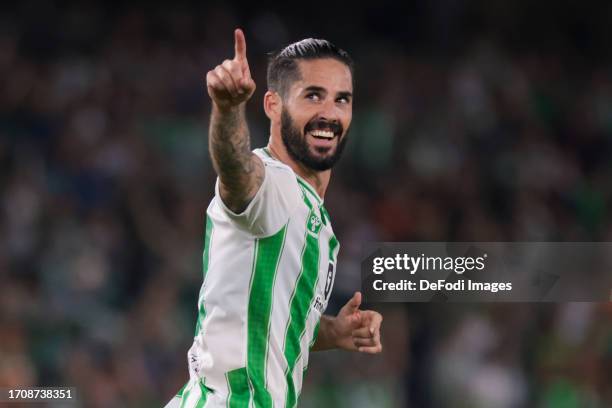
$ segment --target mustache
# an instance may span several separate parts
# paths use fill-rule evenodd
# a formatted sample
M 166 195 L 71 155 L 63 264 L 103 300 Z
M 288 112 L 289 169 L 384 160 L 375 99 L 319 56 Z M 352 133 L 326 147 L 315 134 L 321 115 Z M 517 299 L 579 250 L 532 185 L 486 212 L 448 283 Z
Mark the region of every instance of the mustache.
M 322 120 L 316 120 L 308 123 L 305 128 L 305 133 L 315 130 L 328 130 L 333 132 L 334 134 L 339 135 L 343 133 L 343 128 L 341 124 L 337 122 L 333 122 Z

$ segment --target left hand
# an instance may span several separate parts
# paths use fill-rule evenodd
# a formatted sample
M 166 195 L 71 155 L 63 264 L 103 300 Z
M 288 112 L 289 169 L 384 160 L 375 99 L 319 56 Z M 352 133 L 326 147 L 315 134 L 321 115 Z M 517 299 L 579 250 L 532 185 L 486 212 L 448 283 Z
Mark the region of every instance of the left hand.
M 353 296 L 340 310 L 334 321 L 334 329 L 336 340 L 336 346 L 342 349 L 372 354 L 376 354 L 382 352 L 382 345 L 380 339 L 380 328 L 383 318 L 381 314 L 375 311 L 369 310 L 359 310 L 362 298 L 361 292 L 356 292 Z

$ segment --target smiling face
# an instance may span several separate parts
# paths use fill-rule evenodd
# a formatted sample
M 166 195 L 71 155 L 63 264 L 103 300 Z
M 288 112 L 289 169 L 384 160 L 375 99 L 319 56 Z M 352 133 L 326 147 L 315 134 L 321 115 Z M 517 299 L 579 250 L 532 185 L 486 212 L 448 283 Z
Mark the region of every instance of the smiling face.
M 346 138 L 352 117 L 352 78 L 350 70 L 344 63 L 332 58 L 303 60 L 298 61 L 300 77 L 290 85 L 283 100 L 280 125 L 283 143 L 292 159 L 315 171 L 323 171 L 331 168 L 338 160 L 346 142 Z

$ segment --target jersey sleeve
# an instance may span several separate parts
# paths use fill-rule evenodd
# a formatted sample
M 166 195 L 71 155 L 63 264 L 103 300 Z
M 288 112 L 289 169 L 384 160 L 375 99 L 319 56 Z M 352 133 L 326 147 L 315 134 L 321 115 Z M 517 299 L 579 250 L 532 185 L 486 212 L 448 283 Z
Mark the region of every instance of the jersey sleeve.
M 272 160 L 262 159 L 265 171 L 262 184 L 254 197 L 243 212 L 237 214 L 227 207 L 221 198 L 219 190 L 219 178 L 217 177 L 215 188 L 215 199 L 224 213 L 235 226 L 243 231 L 259 237 L 270 236 L 277 232 L 288 222 L 289 218 L 300 202 L 301 193 L 295 175 L 291 169 Z

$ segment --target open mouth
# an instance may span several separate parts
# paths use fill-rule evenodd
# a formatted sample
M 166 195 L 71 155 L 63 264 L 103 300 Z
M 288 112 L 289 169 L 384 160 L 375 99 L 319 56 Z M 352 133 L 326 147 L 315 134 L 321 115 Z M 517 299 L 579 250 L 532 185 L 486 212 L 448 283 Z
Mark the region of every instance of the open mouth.
M 315 130 L 308 132 L 315 138 L 325 140 L 329 140 L 333 139 L 336 135 L 333 131 L 329 130 Z

